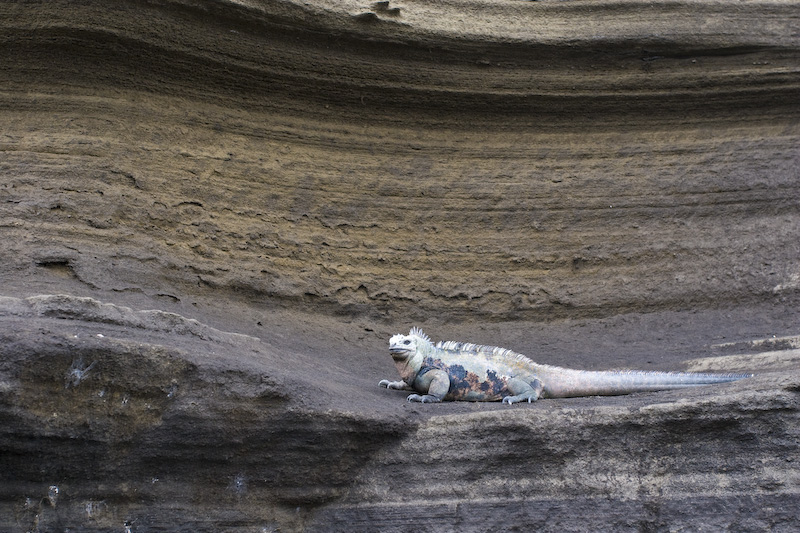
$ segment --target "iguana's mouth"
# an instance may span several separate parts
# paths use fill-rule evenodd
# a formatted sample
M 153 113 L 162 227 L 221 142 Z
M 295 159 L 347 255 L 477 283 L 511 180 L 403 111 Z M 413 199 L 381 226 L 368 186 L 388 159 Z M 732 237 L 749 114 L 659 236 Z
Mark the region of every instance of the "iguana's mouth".
M 403 348 L 390 348 L 389 350 L 391 355 L 393 359 L 398 360 L 403 360 L 407 358 L 407 350 Z

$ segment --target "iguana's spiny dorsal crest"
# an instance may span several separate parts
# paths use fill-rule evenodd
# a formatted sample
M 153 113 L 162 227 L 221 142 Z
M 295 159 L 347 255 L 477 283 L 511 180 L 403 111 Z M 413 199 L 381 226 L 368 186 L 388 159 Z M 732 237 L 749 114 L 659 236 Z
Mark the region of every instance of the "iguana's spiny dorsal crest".
M 634 392 L 654 391 L 733 381 L 751 376 L 751 374 L 713 374 L 678 372 L 605 371 L 600 372 L 569 369 L 535 363 L 525 356 L 504 348 L 451 341 L 434 343 L 421 329 L 415 327 L 406 335 L 398 334 L 391 337 L 389 343 L 390 353 L 403 381 L 380 380 L 379 385 L 390 389 L 411 390 L 421 393 L 408 396 L 408 401 L 435 402 L 446 400 L 493 401 L 502 399 L 503 403 L 530 402 L 541 398 L 626 394 Z
M 482 356 L 487 355 L 493 358 L 508 359 L 512 359 L 522 364 L 534 364 L 528 357 L 508 349 L 493 346 L 459 342 L 455 341 L 441 341 L 436 344 L 436 348 L 441 349 L 445 351 L 463 353 L 464 355 L 471 354 L 474 356 Z

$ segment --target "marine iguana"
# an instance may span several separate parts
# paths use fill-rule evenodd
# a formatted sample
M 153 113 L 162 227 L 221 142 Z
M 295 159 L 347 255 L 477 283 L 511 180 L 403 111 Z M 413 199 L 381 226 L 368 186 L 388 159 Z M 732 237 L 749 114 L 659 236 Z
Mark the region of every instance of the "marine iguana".
M 677 372 L 617 371 L 592 371 L 576 370 L 535 363 L 525 356 L 503 348 L 448 341 L 435 344 L 416 326 L 406 335 L 399 334 L 392 336 L 388 348 L 403 381 L 381 380 L 378 385 L 390 389 L 415 391 L 422 394 L 410 394 L 407 401 L 429 403 L 445 400 L 496 401 L 511 404 L 524 401 L 532 402 L 540 398 L 558 398 L 601 395 L 621 395 L 636 392 L 655 391 L 734 381 L 752 376 L 752 374 L 716 374 Z

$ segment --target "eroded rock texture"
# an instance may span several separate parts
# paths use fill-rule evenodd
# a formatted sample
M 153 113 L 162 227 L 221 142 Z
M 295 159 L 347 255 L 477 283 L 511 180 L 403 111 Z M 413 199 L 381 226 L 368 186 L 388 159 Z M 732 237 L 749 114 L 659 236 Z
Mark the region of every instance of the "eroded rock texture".
M 91 1 L 2 2 L 0 13 L 0 530 L 160 531 L 380 530 L 389 531 L 581 530 L 770 529 L 798 529 L 798 294 L 800 287 L 800 68 L 798 2 L 444 1 Z M 470 405 L 409 406 L 401 393 L 377 389 L 377 380 L 394 377 L 385 340 L 417 323 L 436 337 L 503 345 L 547 363 L 586 368 L 741 370 L 759 374 L 744 382 L 683 392 L 539 402 L 530 406 Z

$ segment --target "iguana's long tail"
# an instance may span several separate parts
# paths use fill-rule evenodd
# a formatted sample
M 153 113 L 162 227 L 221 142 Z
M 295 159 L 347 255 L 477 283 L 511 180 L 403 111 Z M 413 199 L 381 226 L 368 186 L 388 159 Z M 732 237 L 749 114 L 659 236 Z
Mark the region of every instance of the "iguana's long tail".
M 544 385 L 543 396 L 553 398 L 600 395 L 620 395 L 632 393 L 682 388 L 735 381 L 754 376 L 751 374 L 737 374 L 733 373 L 721 374 L 678 372 L 614 371 L 584 371 L 552 367 L 541 365 L 538 373 Z

